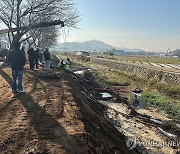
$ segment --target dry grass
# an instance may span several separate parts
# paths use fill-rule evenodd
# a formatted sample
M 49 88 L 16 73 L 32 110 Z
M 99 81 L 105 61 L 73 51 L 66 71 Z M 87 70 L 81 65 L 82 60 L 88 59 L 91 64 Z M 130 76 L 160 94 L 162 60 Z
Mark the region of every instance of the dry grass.
M 180 58 L 168 58 L 157 56 L 150 56 L 152 57 L 144 56 L 112 56 L 110 57 L 106 56 L 105 58 L 115 59 L 121 61 L 126 61 L 137 62 L 137 61 L 141 62 L 145 62 L 158 63 L 169 64 L 173 64 L 180 65 Z

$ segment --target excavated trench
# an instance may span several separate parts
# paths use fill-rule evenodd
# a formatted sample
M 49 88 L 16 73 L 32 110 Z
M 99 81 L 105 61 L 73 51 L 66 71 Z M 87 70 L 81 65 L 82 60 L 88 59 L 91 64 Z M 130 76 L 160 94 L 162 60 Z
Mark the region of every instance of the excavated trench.
M 159 113 L 159 111 L 154 108 L 148 110 L 140 100 L 140 91 L 136 91 L 132 92 L 133 91 L 128 90 L 127 91 L 128 87 L 117 87 L 103 88 L 97 83 L 93 83 L 96 81 L 86 81 L 82 81 L 81 84 L 86 92 L 86 97 L 96 104 L 100 104 L 104 106 L 103 110 L 105 118 L 114 125 L 119 132 L 125 136 L 126 140 L 126 145 L 130 151 L 134 149 L 141 153 L 179 153 L 180 147 L 179 132 L 170 133 L 164 130 L 164 123 L 170 120 L 165 113 Z M 90 68 L 84 68 L 80 66 L 75 72 L 83 76 L 87 79 L 93 78 L 92 73 Z M 135 103 L 129 102 L 128 97 L 133 96 L 135 100 Z M 94 86 L 100 86 L 97 88 Z

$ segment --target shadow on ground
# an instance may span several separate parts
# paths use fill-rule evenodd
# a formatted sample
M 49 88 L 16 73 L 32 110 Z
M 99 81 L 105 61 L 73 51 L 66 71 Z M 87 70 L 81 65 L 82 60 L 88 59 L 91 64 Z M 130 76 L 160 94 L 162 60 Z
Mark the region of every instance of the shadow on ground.
M 30 125 L 35 129 L 38 135 L 38 138 L 41 139 L 49 141 L 58 145 L 67 152 L 70 153 L 80 153 L 80 152 L 75 141 L 69 136 L 63 126 L 51 115 L 46 112 L 46 110 L 45 110 L 38 105 L 38 102 L 35 102 L 30 94 L 26 93 L 22 94 L 15 95 L 15 97 L 17 97 L 21 103 L 25 108 L 27 112 L 28 117 L 30 121 Z M 11 85 L 11 78 L 4 70 L 0 68 L 0 73 L 7 83 Z

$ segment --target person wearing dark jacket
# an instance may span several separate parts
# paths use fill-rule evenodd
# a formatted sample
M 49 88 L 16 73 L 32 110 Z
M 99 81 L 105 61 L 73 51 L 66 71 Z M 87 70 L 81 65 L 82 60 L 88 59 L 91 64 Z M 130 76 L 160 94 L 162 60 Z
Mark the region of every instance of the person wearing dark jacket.
M 44 70 L 50 70 L 50 62 L 51 56 L 48 48 L 46 48 L 44 52 L 44 59 L 45 61 L 44 66 Z
M 38 62 L 40 55 L 40 51 L 38 47 L 35 51 L 35 67 L 38 68 L 40 68 L 38 66 L 39 62 Z
M 22 46 L 21 50 L 25 55 L 25 46 Z
M 34 51 L 33 47 L 30 47 L 28 51 L 27 50 L 28 56 L 30 67 L 30 69 L 33 70 L 35 62 L 35 49 Z
M 22 85 L 23 78 L 24 66 L 26 62 L 25 54 L 20 50 L 20 44 L 21 43 L 17 42 L 15 43 L 14 44 L 14 49 L 11 50 L 8 55 L 8 62 L 10 63 L 12 71 L 12 91 L 13 93 L 16 92 L 24 93 L 25 92 Z M 17 78 L 18 80 L 18 85 L 16 82 Z

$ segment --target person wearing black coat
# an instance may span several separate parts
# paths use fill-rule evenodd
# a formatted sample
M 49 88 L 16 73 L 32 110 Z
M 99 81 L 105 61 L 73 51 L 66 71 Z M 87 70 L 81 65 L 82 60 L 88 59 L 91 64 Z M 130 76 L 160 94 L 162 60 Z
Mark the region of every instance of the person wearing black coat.
M 35 62 L 35 51 L 31 46 L 28 51 L 27 50 L 29 62 L 30 66 L 30 69 L 33 70 Z
M 38 48 L 35 50 L 35 67 L 38 68 L 39 68 L 38 65 L 39 63 L 40 51 Z
M 21 50 L 25 55 L 25 46 L 22 46 Z
M 44 70 L 50 70 L 50 62 L 51 56 L 48 48 L 46 48 L 44 52 L 44 59 L 45 61 L 44 66 Z
M 24 66 L 26 62 L 26 58 L 24 53 L 20 50 L 20 44 L 21 43 L 18 42 L 14 43 L 14 49 L 11 50 L 8 55 L 8 61 L 10 64 L 12 71 L 12 91 L 13 93 L 16 92 L 24 93 L 25 92 L 22 85 L 23 78 Z M 16 80 L 18 80 L 18 84 L 17 85 Z

